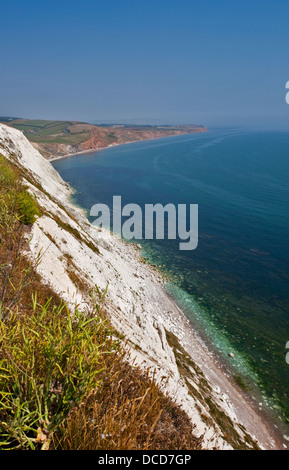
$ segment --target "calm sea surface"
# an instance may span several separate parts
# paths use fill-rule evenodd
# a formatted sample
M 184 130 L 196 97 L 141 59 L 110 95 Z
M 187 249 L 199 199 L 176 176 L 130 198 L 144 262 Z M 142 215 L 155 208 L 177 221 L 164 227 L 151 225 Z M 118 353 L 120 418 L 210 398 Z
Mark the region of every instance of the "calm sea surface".
M 141 240 L 144 257 L 170 275 L 171 281 L 166 288 L 203 337 L 229 366 L 238 381 L 254 396 L 256 387 L 259 392 L 258 401 L 271 410 L 284 422 L 289 424 L 289 364 L 285 362 L 286 344 L 289 339 L 289 132 L 257 132 L 234 129 L 215 129 L 202 134 L 180 136 L 135 143 L 55 161 L 53 165 L 76 190 L 74 198 L 77 204 L 89 211 L 93 204 L 102 203 L 112 206 L 112 196 L 121 195 L 123 204 L 134 203 L 142 206 L 149 203 L 199 204 L 199 241 L 197 249 L 190 251 L 179 251 L 179 240 Z M 236 355 L 234 359 L 227 358 L 230 351 Z

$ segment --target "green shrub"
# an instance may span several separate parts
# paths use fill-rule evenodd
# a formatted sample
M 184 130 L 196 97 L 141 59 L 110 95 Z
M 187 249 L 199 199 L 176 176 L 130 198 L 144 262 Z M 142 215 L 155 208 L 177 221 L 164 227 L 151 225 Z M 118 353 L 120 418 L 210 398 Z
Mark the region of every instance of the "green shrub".
M 8 161 L 4 156 L 0 154 L 0 190 L 8 188 L 10 189 L 16 185 L 17 177 L 16 173 Z
M 21 190 L 17 195 L 17 212 L 20 222 L 26 225 L 34 223 L 37 216 L 40 216 L 41 214 L 38 204 L 35 198 L 31 194 L 24 190 L 25 191 Z
M 21 179 L 20 174 L 18 169 L 2 155 L 0 153 L 0 195 L 1 205 L 6 204 L 7 210 L 17 216 L 20 222 L 26 225 L 33 224 L 36 217 L 42 215 L 38 204 L 34 196 L 27 191 Z

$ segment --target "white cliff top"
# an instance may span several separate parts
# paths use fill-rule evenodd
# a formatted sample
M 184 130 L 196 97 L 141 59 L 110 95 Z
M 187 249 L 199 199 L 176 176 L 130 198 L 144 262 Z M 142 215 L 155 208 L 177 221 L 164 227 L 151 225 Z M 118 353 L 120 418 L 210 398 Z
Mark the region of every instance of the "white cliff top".
M 120 333 L 124 334 L 132 346 L 131 359 L 144 368 L 150 367 L 155 368 L 159 382 L 166 376 L 168 380 L 165 391 L 182 406 L 196 426 L 193 433 L 204 436 L 204 448 L 232 449 L 225 439 L 222 431 L 210 413 L 205 401 L 200 401 L 190 393 L 177 364 L 175 355 L 167 340 L 166 330 L 174 334 L 180 343 L 208 380 L 212 389 L 210 397 L 220 410 L 224 411 L 230 419 L 242 440 L 244 434 L 238 423 L 244 426 L 249 434 L 256 437 L 264 448 L 274 448 L 276 445 L 267 426 L 248 404 L 241 393 L 232 384 L 218 366 L 209 351 L 200 343 L 192 330 L 188 321 L 164 291 L 161 276 L 152 268 L 142 262 L 136 248 L 124 242 L 107 230 L 91 226 L 80 210 L 72 206 L 69 200 L 71 190 L 54 169 L 29 142 L 21 132 L 0 123 L 0 153 L 12 160 L 32 175 L 41 186 L 36 186 L 29 182 L 30 191 L 35 194 L 41 207 L 45 208 L 45 214 L 32 226 L 30 246 L 32 256 L 42 253 L 38 271 L 45 282 L 67 302 L 71 305 L 78 304 L 81 309 L 87 307 L 89 301 L 87 293 L 81 291 L 69 277 L 69 269 L 73 268 L 79 279 L 90 287 L 97 285 L 104 290 L 108 283 L 107 306 L 112 323 Z M 201 394 L 198 371 L 191 366 L 191 376 L 187 381 Z M 211 420 L 203 420 L 204 415 L 210 416 Z M 91 249 L 94 244 L 99 252 Z M 42 186 L 48 195 L 41 191 Z M 75 237 L 75 229 L 79 235 Z

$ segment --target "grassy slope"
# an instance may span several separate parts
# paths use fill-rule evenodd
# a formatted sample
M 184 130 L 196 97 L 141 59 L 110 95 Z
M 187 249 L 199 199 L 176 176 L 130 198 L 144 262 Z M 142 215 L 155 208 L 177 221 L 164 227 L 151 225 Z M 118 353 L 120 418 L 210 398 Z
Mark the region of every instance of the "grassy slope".
M 77 124 L 69 121 L 57 121 L 35 120 L 17 120 L 9 122 L 9 125 L 24 132 L 24 133 L 31 142 L 42 143 L 53 143 L 75 145 L 79 144 L 89 139 L 91 135 L 90 125 L 78 126 L 79 128 L 75 133 L 73 129 Z
M 119 343 L 121 339 L 116 331 L 111 328 L 101 308 L 103 295 L 101 295 L 95 309 L 85 315 L 69 311 L 51 289 L 43 283 L 35 268 L 23 254 L 24 250 L 29 250 L 27 239 L 33 219 L 31 215 L 31 205 L 36 216 L 46 208 L 35 208 L 32 200 L 23 208 L 18 205 L 18 195 L 26 190 L 22 183 L 20 171 L 0 154 L 0 352 L 0 449 L 36 450 L 41 448 L 62 450 L 91 449 L 119 450 L 158 449 L 178 450 L 199 449 L 203 441 L 194 437 L 191 423 L 186 414 L 167 397 L 161 391 L 155 382 L 146 374 L 126 363 Z M 22 210 L 28 211 L 31 225 L 25 225 Z

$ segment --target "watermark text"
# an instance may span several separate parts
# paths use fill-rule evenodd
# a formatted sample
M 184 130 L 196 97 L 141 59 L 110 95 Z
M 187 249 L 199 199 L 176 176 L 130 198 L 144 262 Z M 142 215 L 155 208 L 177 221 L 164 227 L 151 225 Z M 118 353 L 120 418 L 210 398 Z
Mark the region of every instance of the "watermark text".
M 122 206 L 121 196 L 113 196 L 112 215 L 109 206 L 99 203 L 92 206 L 90 212 L 90 217 L 96 217 L 93 222 L 93 225 L 108 228 L 112 227 L 114 232 L 119 234 L 128 240 L 139 240 L 143 239 L 150 240 L 155 239 L 159 240 L 168 239 L 174 240 L 179 239 L 179 250 L 193 250 L 197 248 L 198 242 L 198 204 L 181 204 L 175 205 L 170 203 L 165 206 L 159 203 L 155 204 L 145 204 L 144 210 L 137 204 L 132 203 Z

